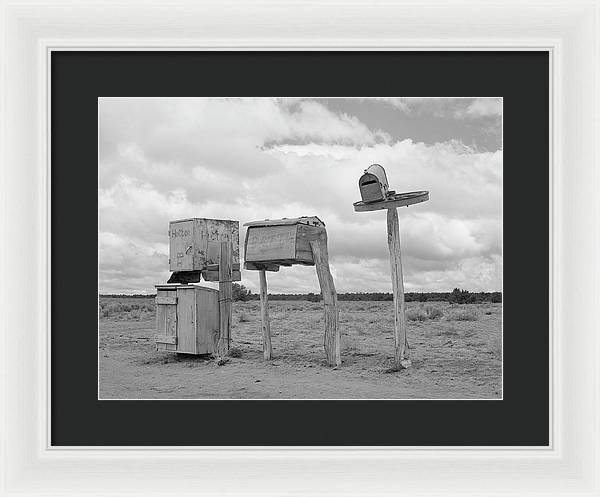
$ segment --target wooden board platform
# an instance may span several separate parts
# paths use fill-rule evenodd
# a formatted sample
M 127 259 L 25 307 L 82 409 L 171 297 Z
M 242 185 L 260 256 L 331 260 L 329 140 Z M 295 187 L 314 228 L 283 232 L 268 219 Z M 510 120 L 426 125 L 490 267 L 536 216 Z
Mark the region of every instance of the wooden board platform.
M 429 191 L 417 191 L 415 192 L 408 192 L 396 194 L 382 201 L 366 203 L 361 201 L 353 203 L 355 212 L 373 211 L 398 207 L 407 206 L 423 202 L 429 200 Z

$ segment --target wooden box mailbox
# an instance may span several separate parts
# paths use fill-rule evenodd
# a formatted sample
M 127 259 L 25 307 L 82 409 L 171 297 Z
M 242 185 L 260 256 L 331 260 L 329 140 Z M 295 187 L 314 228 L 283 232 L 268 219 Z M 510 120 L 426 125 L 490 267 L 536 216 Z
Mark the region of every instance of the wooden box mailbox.
M 359 180 L 359 187 L 362 199 L 362 201 L 366 203 L 384 200 L 388 197 L 388 194 L 392 194 L 395 192 L 389 192 L 389 186 L 386 174 L 384 168 L 378 164 L 373 164 L 366 169 Z
M 271 270 L 278 270 L 278 265 L 290 266 L 294 264 L 311 265 L 315 264 L 309 240 L 314 240 L 315 236 L 325 231 L 325 224 L 315 216 L 274 220 L 268 220 L 246 223 L 247 229 L 245 241 L 245 250 L 244 265 L 245 269 L 258 270 L 262 269 Z
M 233 280 L 239 281 L 241 277 L 239 263 L 239 221 L 194 218 L 173 221 L 169 222 L 169 268 L 178 278 L 171 278 L 168 282 L 179 282 L 184 283 L 200 281 L 200 274 L 207 281 L 218 281 L 218 268 L 220 253 L 220 243 L 226 241 L 232 243 L 232 256 Z
M 192 285 L 161 285 L 156 287 L 157 291 L 156 302 L 156 332 L 155 341 L 157 350 L 191 354 L 205 354 L 213 352 L 215 340 L 219 333 L 220 312 L 219 305 L 219 292 L 214 289 Z

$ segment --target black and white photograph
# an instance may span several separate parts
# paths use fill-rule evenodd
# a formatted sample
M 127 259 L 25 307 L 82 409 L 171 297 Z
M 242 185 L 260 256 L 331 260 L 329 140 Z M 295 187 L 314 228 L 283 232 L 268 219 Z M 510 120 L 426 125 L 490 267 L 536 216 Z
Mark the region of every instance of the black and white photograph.
M 503 399 L 503 98 L 498 96 L 450 97 L 98 97 L 98 398 L 102 400 L 171 399 L 317 399 L 380 400 Z

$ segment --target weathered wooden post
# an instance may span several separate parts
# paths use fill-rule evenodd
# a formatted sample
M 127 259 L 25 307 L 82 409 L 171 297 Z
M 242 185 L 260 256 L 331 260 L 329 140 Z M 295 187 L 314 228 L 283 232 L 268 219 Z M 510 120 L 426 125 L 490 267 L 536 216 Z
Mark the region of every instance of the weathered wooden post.
M 401 253 L 399 223 L 397 207 L 411 205 L 429 200 L 429 191 L 410 192 L 398 194 L 394 191 L 390 191 L 385 171 L 382 166 L 375 164 L 365 170 L 359 181 L 359 189 L 361 193 L 362 200 L 354 203 L 355 212 L 361 212 L 387 209 L 387 231 L 391 273 L 394 309 L 394 329 L 395 345 L 394 366 L 399 369 L 411 366 L 406 329 L 404 290 Z
M 395 357 L 394 363 L 396 367 L 410 367 L 410 363 L 406 330 L 405 305 L 400 242 L 399 225 L 397 207 L 387 209 L 387 224 L 388 246 L 390 254 L 390 262 L 392 281 L 394 312 Z
M 337 295 L 332 275 L 330 271 L 327 244 L 327 234 L 323 231 L 316 240 L 311 240 L 310 244 L 315 264 L 324 304 L 325 324 L 324 347 L 328 364 L 337 366 L 341 365 L 341 343 L 339 324 L 339 315 L 337 301 Z
M 268 360 L 272 357 L 272 353 L 268 307 L 268 297 L 265 271 L 278 271 L 280 266 L 290 266 L 295 264 L 308 265 L 315 265 L 325 308 L 325 327 L 324 346 L 328 365 L 341 365 L 340 348 L 340 337 L 336 290 L 330 270 L 327 246 L 327 236 L 324 223 L 316 217 L 299 217 L 301 218 L 258 221 L 243 224 L 248 227 L 245 242 L 245 269 L 259 271 L 260 285 L 261 316 L 262 320 L 264 358 Z
M 272 360 L 272 349 L 269 317 L 268 304 L 268 293 L 266 275 L 266 271 L 262 268 L 259 272 L 260 288 L 261 321 L 262 325 L 263 347 L 264 360 Z
M 219 336 L 217 344 L 217 356 L 224 357 L 227 353 L 230 347 L 231 331 L 232 309 L 232 247 L 230 242 L 220 242 L 219 273 L 219 291 L 220 319 Z

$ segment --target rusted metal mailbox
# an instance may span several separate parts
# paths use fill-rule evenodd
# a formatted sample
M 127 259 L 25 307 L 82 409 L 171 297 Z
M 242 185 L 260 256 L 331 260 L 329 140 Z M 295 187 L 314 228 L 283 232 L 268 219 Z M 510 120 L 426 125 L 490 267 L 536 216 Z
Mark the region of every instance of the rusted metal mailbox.
M 386 174 L 384 168 L 378 164 L 373 164 L 366 169 L 359 180 L 359 187 L 362 199 L 362 201 L 366 203 L 385 200 L 388 196 L 389 193 L 393 194 L 394 192 L 389 192 L 389 186 Z
M 156 304 L 156 332 L 155 341 L 157 350 L 191 354 L 203 354 L 212 353 L 220 324 L 219 292 L 214 289 L 193 285 L 160 285 L 155 287 L 157 291 Z
M 169 225 L 169 269 L 174 273 L 168 283 L 190 283 L 200 281 L 201 276 L 207 281 L 219 281 L 218 270 L 221 242 L 231 242 L 232 248 L 231 252 L 232 258 L 233 280 L 237 281 L 241 280 L 239 261 L 239 221 L 196 218 L 171 221 Z
M 315 236 L 325 231 L 325 225 L 317 216 L 285 219 L 257 221 L 244 224 L 247 228 L 244 251 L 244 268 L 254 270 L 264 269 L 269 270 L 278 270 L 279 265 L 289 266 L 293 264 L 314 265 L 313 253 L 310 244 L 310 239 L 314 240 Z

